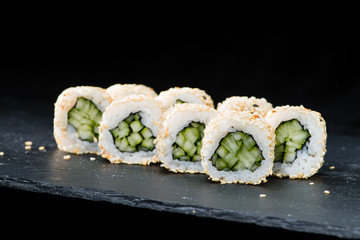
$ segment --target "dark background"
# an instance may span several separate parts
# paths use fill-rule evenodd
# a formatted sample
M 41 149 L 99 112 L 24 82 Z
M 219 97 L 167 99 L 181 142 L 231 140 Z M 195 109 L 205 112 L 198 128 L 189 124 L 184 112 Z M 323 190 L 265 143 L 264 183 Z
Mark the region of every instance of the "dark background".
M 275 106 L 282 105 L 301 105 L 320 112 L 326 120 L 329 134 L 360 134 L 359 95 L 360 91 L 359 28 L 359 17 L 354 6 L 301 5 L 289 8 L 281 7 L 241 8 L 235 13 L 221 12 L 231 18 L 223 18 L 215 11 L 198 21 L 185 21 L 187 15 L 182 15 L 175 23 L 166 17 L 155 23 L 149 18 L 139 19 L 136 15 L 126 21 L 120 19 L 104 22 L 83 20 L 70 23 L 64 23 L 65 16 L 54 23 L 45 18 L 35 23 L 29 18 L 14 18 L 2 23 L 0 34 L 0 97 L 3 104 L 8 99 L 27 99 L 36 103 L 48 104 L 45 110 L 50 114 L 57 97 L 65 88 L 81 85 L 93 85 L 105 88 L 116 83 L 131 83 L 144 84 L 159 92 L 175 86 L 185 86 L 201 88 L 211 96 L 216 104 L 232 95 L 264 97 Z M 56 216 L 72 215 L 68 218 L 73 226 L 82 221 L 90 226 L 108 221 L 110 215 L 123 216 L 131 222 L 118 221 L 128 228 L 137 222 L 138 217 L 150 222 L 155 218 L 160 218 L 159 225 L 152 223 L 146 230 L 164 225 L 169 228 L 173 227 L 172 221 L 226 228 L 237 228 L 251 234 L 255 232 L 288 236 L 289 232 L 206 219 L 199 220 L 195 217 L 169 214 L 86 201 L 0 188 L 2 205 L 13 209 L 30 224 L 34 215 L 42 217 L 41 224 L 54 219 L 53 210 Z M 92 221 L 91 211 L 101 216 Z M 52 208 L 43 207 L 48 203 Z M 21 199 L 27 199 L 26 204 Z
M 12 24 L 4 24 L 1 34 L 2 42 L 0 57 L 1 96 L 12 96 L 54 103 L 57 97 L 65 88 L 80 85 L 92 85 L 106 87 L 116 83 L 133 83 L 144 84 L 159 92 L 175 86 L 185 86 L 202 88 L 211 95 L 215 104 L 232 95 L 264 97 L 275 106 L 282 105 L 303 105 L 308 108 L 321 112 L 327 122 L 330 131 L 335 131 L 349 125 L 350 129 L 360 128 L 360 114 L 358 110 L 360 83 L 359 36 L 358 38 L 359 20 L 355 7 L 350 5 L 308 5 L 288 7 L 239 8 L 238 14 L 229 13 L 231 18 L 223 18 L 216 14 L 203 18 L 199 21 L 187 21 L 184 14 L 176 23 L 164 17 L 159 24 L 151 22 L 151 17 L 138 19 L 136 15 L 126 21 L 120 19 L 101 22 L 89 22 L 85 19 L 79 22 L 64 23 L 65 16 L 57 22 L 49 22 L 45 18 L 39 23 L 28 22 L 31 18 Z

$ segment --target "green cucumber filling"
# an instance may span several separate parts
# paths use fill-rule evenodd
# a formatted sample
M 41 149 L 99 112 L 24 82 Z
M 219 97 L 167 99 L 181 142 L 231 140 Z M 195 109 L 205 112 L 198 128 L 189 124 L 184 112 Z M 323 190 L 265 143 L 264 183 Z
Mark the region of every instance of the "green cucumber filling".
M 174 159 L 185 161 L 189 161 L 196 162 L 201 161 L 201 157 L 200 153 L 202 145 L 201 141 L 204 135 L 205 124 L 198 122 L 191 122 L 188 126 L 184 127 L 177 135 L 176 139 L 173 145 L 172 144 L 173 149 L 172 154 Z
M 262 153 L 258 146 L 254 140 L 253 137 L 241 131 L 228 133 L 221 141 L 219 145 L 215 152 L 211 157 L 212 163 L 218 170 L 231 171 L 243 170 L 247 169 L 251 171 L 255 171 L 261 164 L 262 160 L 264 160 Z
M 297 155 L 297 151 L 302 149 L 310 136 L 309 132 L 300 124 L 298 120 L 294 119 L 293 120 L 285 121 L 280 124 L 275 131 L 276 136 L 275 141 L 276 141 L 275 152 L 275 157 L 274 161 L 276 162 L 291 163 L 295 160 Z
M 176 104 L 180 104 L 187 103 L 185 101 L 178 99 L 177 99 L 175 103 Z
M 98 130 L 99 124 L 100 119 L 101 121 L 102 113 L 92 101 L 82 97 L 78 97 L 75 105 L 68 113 L 68 123 L 76 129 L 79 139 L 90 142 L 97 142 L 98 140 L 99 128 Z
M 114 139 L 115 146 L 121 151 L 124 152 L 150 151 L 151 151 L 155 148 L 154 141 L 155 137 L 150 129 L 144 125 L 141 121 L 141 117 L 138 111 L 137 113 L 132 113 L 126 118 L 122 121 L 117 124 L 119 125 L 110 131 Z

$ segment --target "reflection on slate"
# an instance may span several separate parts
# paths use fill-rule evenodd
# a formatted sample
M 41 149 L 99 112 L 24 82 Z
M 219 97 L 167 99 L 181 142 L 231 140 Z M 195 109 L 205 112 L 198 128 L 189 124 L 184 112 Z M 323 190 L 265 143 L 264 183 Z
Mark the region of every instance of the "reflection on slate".
M 65 161 L 63 157 L 68 154 L 58 150 L 52 135 L 52 107 L 42 103 L 10 101 L 0 103 L 6 107 L 3 111 L 4 115 L 0 120 L 0 151 L 4 152 L 4 156 L 0 156 L 0 186 L 23 189 L 29 191 L 42 192 L 85 199 L 106 201 L 114 203 L 165 211 L 191 214 L 197 216 L 220 219 L 265 226 L 345 237 L 360 237 L 360 164 L 360 138 L 338 134 L 329 135 L 324 165 L 316 175 L 306 180 L 294 180 L 269 177 L 268 182 L 257 186 L 239 185 L 241 184 L 223 185 L 209 181 L 204 174 L 174 174 L 156 164 L 148 166 L 128 165 L 124 164 L 112 165 L 107 160 L 95 155 L 79 155 L 70 154 L 71 158 Z M 31 150 L 24 150 L 24 142 L 30 139 L 33 143 Z M 38 146 L 45 146 L 46 151 L 39 151 Z M 331 194 L 325 194 L 323 190 L 328 190 Z M 267 194 L 262 199 L 259 194 Z M 96 157 L 92 162 L 89 157 Z M 14 108 L 15 105 L 23 107 Z M 334 170 L 329 168 L 335 166 Z

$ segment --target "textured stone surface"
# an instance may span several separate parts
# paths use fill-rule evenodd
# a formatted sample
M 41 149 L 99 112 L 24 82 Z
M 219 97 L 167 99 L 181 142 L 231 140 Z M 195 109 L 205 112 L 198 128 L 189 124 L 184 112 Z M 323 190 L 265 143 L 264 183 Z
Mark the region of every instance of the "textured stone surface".
M 0 122 L 0 152 L 4 152 L 4 156 L 0 156 L 0 185 L 35 192 L 40 192 L 98 201 L 104 201 L 131 206 L 219 219 L 298 231 L 354 238 L 360 238 L 360 138 L 352 136 L 329 134 L 325 163 L 318 174 L 307 180 L 280 179 L 272 177 L 268 178 L 268 182 L 258 186 L 238 185 L 223 185 L 209 181 L 204 174 L 174 174 L 155 164 L 148 166 L 126 165 L 112 165 L 107 160 L 95 155 L 72 155 L 69 160 L 62 159 L 67 154 L 57 149 L 52 134 L 52 106 L 31 102 L 9 101 L 0 105 L 5 107 Z M 25 150 L 25 143 L 28 139 L 33 142 L 31 150 Z M 44 146 L 47 151 L 38 151 L 39 146 Z M 331 194 L 325 194 L 323 190 L 328 190 Z M 266 194 L 265 198 L 258 197 L 261 194 Z M 90 157 L 96 157 L 93 162 Z M 334 170 L 329 168 L 335 166 Z

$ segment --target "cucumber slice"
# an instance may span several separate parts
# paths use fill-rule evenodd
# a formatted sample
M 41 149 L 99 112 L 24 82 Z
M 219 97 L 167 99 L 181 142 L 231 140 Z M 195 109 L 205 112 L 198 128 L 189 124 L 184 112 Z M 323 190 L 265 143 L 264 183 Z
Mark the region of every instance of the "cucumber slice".
M 248 137 L 245 139 L 243 139 L 243 144 L 245 145 L 246 149 L 252 149 L 256 144 L 256 143 L 253 139 L 252 137 Z
M 119 138 L 115 140 L 115 144 L 119 149 L 120 151 L 127 152 L 135 152 L 136 150 L 136 148 L 129 145 L 129 143 L 127 139 L 125 138 L 119 139 Z
M 99 134 L 99 130 L 98 126 L 94 126 L 93 128 L 93 132 L 97 137 Z
M 123 120 L 124 121 L 128 124 L 129 124 L 134 120 L 135 116 L 135 114 L 130 114 L 128 117 Z
M 122 121 L 118 124 L 118 128 L 121 130 L 126 128 L 127 130 L 129 128 L 129 124 L 124 121 Z
M 87 107 L 88 103 L 89 100 L 82 97 L 79 97 L 77 100 L 75 107 L 77 109 L 85 109 Z
M 282 145 L 275 146 L 275 157 L 274 162 L 280 162 L 280 161 L 282 162 L 283 161 L 284 149 L 285 149 L 284 144 L 280 144 Z
M 181 146 L 183 150 L 187 153 L 188 156 L 193 157 L 196 151 L 197 151 L 197 147 L 193 145 L 193 143 L 187 140 L 186 140 L 183 146 Z
M 154 148 L 155 147 L 154 142 L 154 138 L 146 138 L 148 139 L 144 139 L 141 144 L 141 146 L 146 148 L 148 150 L 152 151 Z
M 99 132 L 98 128 L 100 119 L 101 119 L 102 113 L 96 106 L 93 102 L 83 97 L 78 97 L 75 105 L 68 113 L 68 124 L 72 125 L 77 131 L 79 139 L 86 141 L 91 142 L 97 141 L 97 139 Z
M 153 137 L 153 133 L 152 132 L 149 128 L 145 127 L 140 131 L 142 132 L 140 132 L 142 136 L 146 139 L 151 138 L 149 137 Z
M 186 139 L 183 133 L 181 132 L 179 132 L 176 139 L 175 143 L 180 146 L 184 146 L 184 145 L 186 141 Z
M 198 128 L 202 126 L 202 124 L 197 122 L 191 122 L 190 125 L 195 128 Z
M 228 171 L 231 170 L 233 171 L 249 169 L 250 171 L 254 171 L 261 165 L 261 161 L 264 160 L 261 150 L 258 147 L 252 136 L 251 136 L 240 131 L 229 133 L 221 140 L 219 145 L 215 152 L 211 157 L 212 163 L 218 170 L 224 170 Z M 222 163 L 226 164 L 225 168 Z
M 220 157 L 215 153 L 214 153 L 211 158 L 213 166 L 214 164 L 215 166 L 216 160 Z
M 138 120 L 136 120 L 130 123 L 130 128 L 131 128 L 133 132 L 138 132 L 144 127 L 142 123 Z
M 261 150 L 259 148 L 255 147 L 253 148 L 249 151 L 251 155 L 252 154 L 255 158 L 257 162 L 260 162 L 262 159 L 263 161 L 262 153 L 261 155 Z
M 291 141 L 289 140 L 290 141 L 286 141 L 286 146 L 288 146 L 293 147 L 297 149 L 301 149 L 302 147 L 302 145 Z
M 247 169 L 245 165 L 242 161 L 238 160 L 233 167 L 232 170 L 236 171 L 240 170 L 244 170 Z
M 235 155 L 234 153 L 230 153 L 223 158 L 223 159 L 225 162 L 227 166 L 227 168 L 228 166 L 230 170 L 238 160 L 238 159 Z
M 201 153 L 202 144 L 201 141 L 197 141 L 196 143 L 197 149 L 196 153 L 198 154 L 202 154 Z
M 228 153 L 229 155 L 229 152 L 224 146 L 220 145 L 216 151 L 216 152 L 221 158 L 225 158 Z
M 117 124 L 119 125 L 110 131 L 113 136 L 115 145 L 120 151 L 125 152 L 147 151 L 151 151 L 155 148 L 154 141 L 155 138 L 150 129 L 142 124 L 141 117 L 140 113 L 132 113 L 122 121 Z
M 186 155 L 185 151 L 180 147 L 173 147 L 173 152 L 172 150 L 173 158 L 176 159 Z
M 310 136 L 309 132 L 302 126 L 298 120 L 294 119 L 282 122 L 275 131 L 276 136 L 275 141 L 276 141 L 275 152 L 275 162 L 284 162 L 289 163 L 293 162 L 296 158 L 297 154 L 297 150 L 302 149 L 304 145 Z
M 76 120 L 78 119 L 73 118 L 69 118 L 68 121 L 68 123 L 74 127 L 76 129 L 78 129 L 81 125 L 80 121 Z
M 130 132 L 130 128 L 122 128 L 124 129 L 120 129 L 118 136 L 119 138 L 123 138 L 124 137 L 129 136 Z
M 224 146 L 228 151 L 235 154 L 239 149 L 238 145 L 234 137 L 230 134 L 229 134 L 221 140 L 220 144 Z
M 190 161 L 191 159 L 189 156 L 185 155 L 186 156 L 181 156 L 179 159 L 179 160 L 184 161 Z
M 95 134 L 91 131 L 93 130 L 91 126 L 87 125 L 82 125 L 78 128 L 77 132 L 79 136 L 79 137 L 81 140 L 85 140 L 90 142 L 94 142 Z
M 230 133 L 236 141 L 240 141 L 242 138 L 243 134 L 240 133 L 242 132 L 234 132 Z
M 309 132 L 305 130 L 301 130 L 294 132 L 289 136 L 291 140 L 292 141 L 301 145 L 303 145 L 310 136 Z
M 197 162 L 201 161 L 201 155 L 199 154 L 195 154 L 193 158 L 192 159 L 193 162 Z
M 140 114 L 138 113 L 140 112 L 138 112 L 134 114 L 134 119 L 136 120 L 140 120 L 141 118 Z
M 284 151 L 285 152 L 296 152 L 297 148 L 290 146 L 286 145 Z
M 96 124 L 94 121 L 88 118 L 85 117 L 81 119 L 80 122 L 82 125 L 86 125 L 95 126 Z
M 286 163 L 291 163 L 295 160 L 296 156 L 296 152 L 285 152 L 284 155 L 284 160 L 282 160 Z
M 223 170 L 226 166 L 227 168 L 227 165 L 225 161 L 222 159 L 220 158 L 216 160 L 215 167 L 219 170 Z
M 201 142 L 203 135 L 203 133 L 205 126 L 203 123 L 197 122 L 191 122 L 188 126 L 184 127 L 177 135 L 176 139 L 173 145 L 173 159 L 192 161 L 196 162 L 201 160 L 200 154 L 202 146 Z M 180 148 L 184 151 L 185 155 L 180 156 L 179 154 L 183 152 L 174 149 Z
M 196 143 L 195 142 L 200 136 L 198 128 L 192 127 L 188 127 L 184 130 L 184 134 L 187 140 L 188 140 L 192 143 Z
M 84 116 L 83 113 L 79 110 L 75 108 L 72 108 L 68 113 L 68 118 L 71 119 L 76 120 L 80 122 Z
M 175 104 L 179 104 L 186 103 L 185 101 L 178 99 L 175 101 Z
M 256 159 L 247 149 L 245 144 L 244 143 L 236 156 L 238 159 L 242 161 L 246 168 L 250 169 L 253 164 L 255 163 Z
M 134 132 L 130 134 L 127 138 L 128 142 L 129 142 L 130 146 L 135 147 L 143 141 L 143 139 L 141 135 L 142 134 L 136 133 L 138 132 Z

